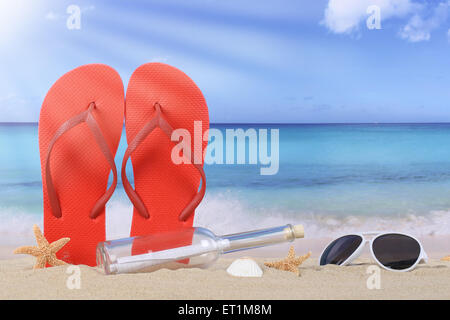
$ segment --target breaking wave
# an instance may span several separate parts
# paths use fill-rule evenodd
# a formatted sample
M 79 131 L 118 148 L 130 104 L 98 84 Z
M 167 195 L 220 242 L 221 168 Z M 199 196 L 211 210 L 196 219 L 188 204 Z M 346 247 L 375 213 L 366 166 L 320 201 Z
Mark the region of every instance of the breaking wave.
M 309 239 L 331 237 L 344 233 L 383 230 L 405 232 L 418 236 L 431 236 L 450 235 L 450 211 L 432 211 L 423 215 L 417 215 L 408 213 L 388 216 L 340 216 L 326 215 L 309 212 L 290 212 L 265 208 L 257 211 L 241 201 L 226 193 L 222 194 L 207 195 L 197 210 L 193 225 L 207 228 L 219 235 L 277 226 L 289 223 L 294 224 L 303 224 L 305 228 L 305 237 Z M 42 227 L 42 213 L 28 211 L 22 208 L 2 207 L 0 211 L 0 246 L 7 246 L 35 243 L 31 225 L 36 224 Z M 125 197 L 115 197 L 107 206 L 106 230 L 108 239 L 116 239 L 128 236 L 131 224 L 132 207 Z

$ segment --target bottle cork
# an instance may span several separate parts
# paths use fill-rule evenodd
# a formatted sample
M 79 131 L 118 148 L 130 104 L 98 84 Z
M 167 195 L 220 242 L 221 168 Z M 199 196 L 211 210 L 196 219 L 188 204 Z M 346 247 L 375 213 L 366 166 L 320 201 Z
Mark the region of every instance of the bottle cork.
M 303 238 L 304 236 L 304 229 L 303 225 L 297 224 L 299 225 L 295 225 L 292 227 L 294 234 L 295 238 Z
M 286 228 L 284 230 L 286 239 L 291 241 L 295 239 L 296 238 L 303 238 L 304 236 L 304 229 L 303 225 L 299 225 L 301 224 L 297 225 L 293 225 L 295 226 L 290 225 Z

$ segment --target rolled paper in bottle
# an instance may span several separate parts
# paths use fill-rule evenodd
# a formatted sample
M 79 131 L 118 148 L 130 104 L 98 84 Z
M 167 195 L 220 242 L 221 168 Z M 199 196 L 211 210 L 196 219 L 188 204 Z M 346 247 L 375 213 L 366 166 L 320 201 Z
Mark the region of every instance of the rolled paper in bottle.
M 212 263 L 222 254 L 243 250 L 258 248 L 285 242 L 291 242 L 298 238 L 304 238 L 304 229 L 302 225 L 288 225 L 226 235 L 217 236 L 209 230 L 201 227 L 192 228 L 171 232 L 107 241 L 99 243 L 97 250 L 98 265 L 104 269 L 106 274 L 127 273 L 131 272 L 154 271 L 161 268 L 204 267 Z M 137 241 L 141 246 L 147 248 L 138 254 L 133 254 L 133 247 Z M 189 235 L 190 243 L 185 242 L 186 235 Z

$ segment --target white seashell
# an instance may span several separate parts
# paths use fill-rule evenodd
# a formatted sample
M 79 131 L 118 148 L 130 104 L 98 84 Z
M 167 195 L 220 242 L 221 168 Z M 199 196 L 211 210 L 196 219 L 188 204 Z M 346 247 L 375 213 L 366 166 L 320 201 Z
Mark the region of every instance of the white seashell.
M 262 269 L 259 266 L 255 261 L 249 258 L 242 258 L 235 260 L 227 269 L 227 271 L 230 275 L 238 277 L 262 277 L 263 273 Z

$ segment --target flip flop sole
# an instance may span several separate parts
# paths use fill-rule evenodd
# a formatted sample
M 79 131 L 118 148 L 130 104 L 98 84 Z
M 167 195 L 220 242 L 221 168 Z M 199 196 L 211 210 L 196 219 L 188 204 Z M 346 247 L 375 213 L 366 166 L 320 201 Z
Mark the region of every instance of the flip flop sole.
M 182 211 L 190 202 L 198 191 L 200 182 L 200 175 L 192 164 L 175 164 L 171 159 L 172 150 L 176 143 L 172 141 L 158 128 L 149 134 L 131 155 L 131 161 L 133 169 L 135 189 L 149 211 L 150 218 L 144 218 L 134 208 L 131 232 L 131 236 L 152 234 L 160 232 L 172 231 L 192 226 L 194 213 L 185 221 L 180 221 L 179 216 Z M 203 152 L 208 142 L 201 139 L 209 128 L 208 109 L 204 98 L 200 90 L 188 76 L 179 70 L 166 64 L 156 63 L 149 63 L 141 66 L 134 72 L 130 79 L 126 95 L 126 136 L 129 144 L 143 127 L 147 123 L 155 116 L 155 103 L 159 104 L 166 119 L 174 129 L 185 129 L 191 134 L 191 151 L 200 155 L 199 163 L 203 164 Z M 202 127 L 194 133 L 194 126 L 195 122 Z M 197 140 L 203 143 L 195 143 L 195 134 L 197 134 Z
M 95 251 L 98 242 L 105 241 L 105 210 L 95 219 L 90 218 L 89 214 L 96 202 L 107 190 L 109 177 L 111 169 L 87 125 L 83 123 L 66 132 L 57 140 L 51 154 L 50 168 L 52 179 L 60 204 L 62 216 L 57 219 L 53 214 L 48 195 L 46 180 L 46 156 L 49 145 L 56 132 L 65 121 L 87 110 L 91 102 L 95 102 L 95 108 L 92 113 L 113 156 L 117 150 L 123 128 L 124 106 L 124 92 L 122 80 L 117 72 L 108 66 L 100 64 L 92 64 L 79 67 L 65 74 L 51 87 L 42 105 L 39 124 L 39 142 L 43 183 L 44 225 L 44 233 L 49 242 L 65 237 L 71 238 L 70 242 L 58 252 L 58 258 L 72 264 L 95 265 Z

